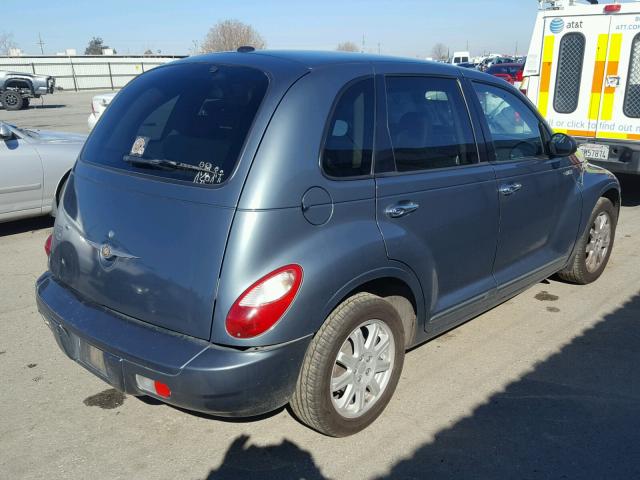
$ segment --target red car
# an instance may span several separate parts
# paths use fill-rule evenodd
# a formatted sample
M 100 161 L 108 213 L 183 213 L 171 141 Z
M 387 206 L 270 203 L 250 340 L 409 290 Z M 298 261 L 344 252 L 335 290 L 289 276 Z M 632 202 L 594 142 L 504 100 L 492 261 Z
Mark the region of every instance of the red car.
M 524 64 L 518 63 L 504 63 L 491 66 L 486 72 L 487 73 L 497 77 L 499 77 L 511 84 L 516 84 L 517 87 L 522 82 L 523 76 Z

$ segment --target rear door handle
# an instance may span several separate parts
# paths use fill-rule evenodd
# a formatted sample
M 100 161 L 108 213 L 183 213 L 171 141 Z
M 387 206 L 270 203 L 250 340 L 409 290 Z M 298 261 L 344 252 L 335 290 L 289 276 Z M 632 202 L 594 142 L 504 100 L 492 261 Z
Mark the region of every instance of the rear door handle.
M 419 204 L 409 201 L 404 201 L 397 204 L 389 206 L 385 208 L 384 213 L 388 216 L 392 218 L 398 218 L 406 215 L 413 212 L 419 208 Z
M 509 184 L 503 185 L 499 187 L 499 192 L 503 195 L 508 196 L 516 192 L 522 188 L 522 184 L 518 183 L 513 183 Z

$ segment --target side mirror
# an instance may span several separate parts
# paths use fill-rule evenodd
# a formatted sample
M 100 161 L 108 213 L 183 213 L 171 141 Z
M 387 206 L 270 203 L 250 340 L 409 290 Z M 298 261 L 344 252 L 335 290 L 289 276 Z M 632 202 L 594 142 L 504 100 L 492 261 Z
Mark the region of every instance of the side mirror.
M 0 122 L 0 140 L 7 140 L 13 138 L 13 133 L 5 123 Z
M 555 133 L 551 138 L 549 145 L 549 149 L 552 156 L 557 157 L 561 157 L 573 155 L 577 150 L 578 146 L 576 142 L 572 137 L 562 133 Z

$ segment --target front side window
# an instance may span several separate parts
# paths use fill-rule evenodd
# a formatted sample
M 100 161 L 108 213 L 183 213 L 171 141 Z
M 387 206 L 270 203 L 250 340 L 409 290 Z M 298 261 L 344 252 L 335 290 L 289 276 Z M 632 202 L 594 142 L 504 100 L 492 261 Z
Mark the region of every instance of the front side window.
M 510 161 L 544 155 L 544 150 L 540 130 L 540 121 L 530 108 L 520 99 L 515 95 L 501 88 L 486 84 L 473 82 L 473 84 L 493 139 L 496 161 Z
M 262 71 L 247 67 L 215 65 L 204 63 L 187 63 L 165 66 L 154 69 L 137 78 L 121 91 L 103 115 L 98 125 L 88 139 L 82 154 L 82 160 L 113 168 L 199 184 L 221 184 L 230 176 L 236 164 L 248 133 L 268 86 L 268 78 Z
M 630 118 L 640 118 L 640 33 L 634 37 L 632 42 L 631 53 L 628 76 L 628 81 L 625 94 L 623 110 L 624 114 Z
M 388 122 L 396 168 L 398 172 L 416 171 L 473 164 L 478 161 L 477 150 L 468 111 L 456 79 L 406 76 L 408 77 L 386 77 Z
M 574 112 L 578 105 L 585 47 L 585 38 L 583 34 L 575 32 L 565 34 L 560 43 L 554 100 L 554 108 L 556 112 L 565 114 Z
M 374 111 L 375 107 L 374 84 L 373 78 L 368 78 L 357 81 L 344 90 L 335 106 L 328 126 L 328 130 L 322 155 L 322 167 L 327 175 L 340 178 L 363 176 L 371 173 L 374 131 Z

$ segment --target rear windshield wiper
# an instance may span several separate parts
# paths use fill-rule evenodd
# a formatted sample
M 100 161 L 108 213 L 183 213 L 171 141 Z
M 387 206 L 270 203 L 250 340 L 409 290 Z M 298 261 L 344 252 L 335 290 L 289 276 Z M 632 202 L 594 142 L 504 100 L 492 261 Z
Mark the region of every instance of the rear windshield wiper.
M 198 166 L 186 163 L 163 159 L 148 159 L 131 155 L 124 155 L 123 160 L 129 164 L 151 166 L 173 170 L 178 169 L 192 171 L 214 174 L 213 170 Z

